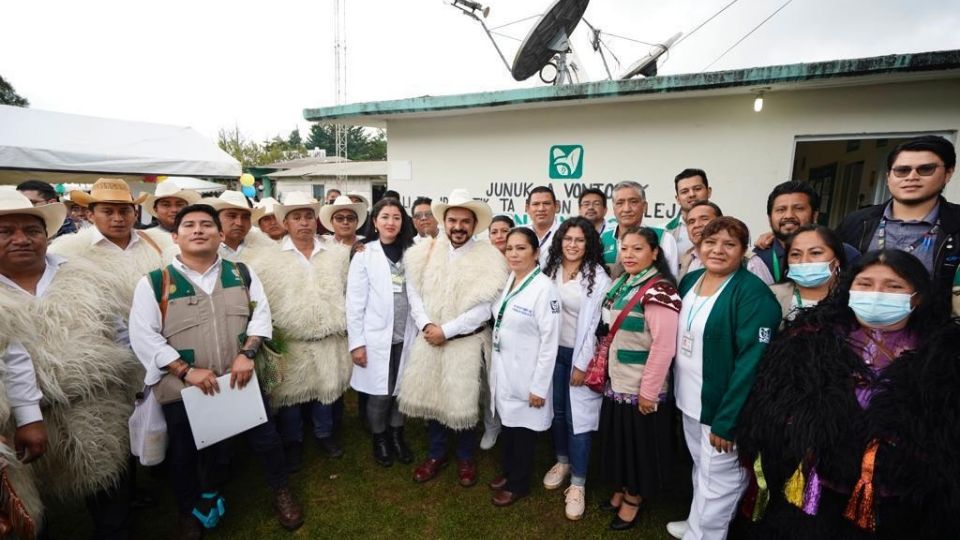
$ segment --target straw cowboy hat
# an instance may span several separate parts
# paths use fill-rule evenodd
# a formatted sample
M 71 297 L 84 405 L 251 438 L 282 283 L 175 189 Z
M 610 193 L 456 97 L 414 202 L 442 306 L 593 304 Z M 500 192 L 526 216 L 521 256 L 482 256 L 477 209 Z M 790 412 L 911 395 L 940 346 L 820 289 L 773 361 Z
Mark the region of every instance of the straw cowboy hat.
M 194 204 L 200 201 L 201 197 L 198 193 L 192 190 L 184 189 L 180 188 L 174 179 L 169 179 L 157 185 L 155 192 L 152 194 L 147 194 L 143 204 L 145 211 L 152 216 L 156 218 L 155 204 L 159 199 L 166 198 L 178 198 L 184 201 L 189 205 Z
M 432 203 L 431 208 L 434 216 L 439 223 L 443 224 L 446 211 L 452 208 L 463 208 L 472 211 L 476 217 L 477 221 L 475 232 L 479 232 L 487 229 L 492 221 L 492 210 L 485 202 L 479 201 L 472 198 L 467 190 L 463 189 L 454 189 L 448 198 L 448 203 L 436 202 Z
M 254 223 L 258 223 L 263 218 L 269 216 L 274 216 L 275 214 L 276 207 L 280 204 L 279 201 L 272 197 L 267 197 L 256 203 L 255 203 L 251 218 Z
M 291 192 L 285 198 L 285 202 L 274 207 L 274 212 L 277 220 L 282 222 L 288 213 L 300 209 L 312 209 L 315 216 L 319 214 L 321 206 L 319 201 L 302 192 Z
M 357 216 L 358 220 L 356 229 L 359 230 L 366 220 L 367 214 L 367 204 L 363 203 L 353 203 L 348 195 L 340 195 L 332 204 L 328 204 L 321 207 L 319 213 L 319 218 L 323 226 L 328 230 L 333 231 L 332 217 L 334 213 L 343 210 L 352 210 Z
M 209 205 L 219 212 L 228 209 L 238 209 L 252 212 L 252 206 L 248 198 L 240 192 L 233 190 L 225 190 L 218 198 L 206 198 L 199 202 Z
M 15 190 L 1 189 L 0 194 L 0 216 L 21 214 L 40 217 L 44 221 L 48 238 L 55 236 L 65 220 L 67 211 L 66 206 L 58 202 L 35 207 L 29 199 L 21 193 Z
M 89 194 L 83 191 L 75 190 L 70 192 L 71 200 L 75 203 L 85 207 L 97 203 L 109 203 L 130 204 L 137 205 L 143 203 L 147 196 L 146 194 L 142 194 L 135 199 L 132 196 L 129 186 L 123 179 L 117 178 L 99 178 L 92 186 Z

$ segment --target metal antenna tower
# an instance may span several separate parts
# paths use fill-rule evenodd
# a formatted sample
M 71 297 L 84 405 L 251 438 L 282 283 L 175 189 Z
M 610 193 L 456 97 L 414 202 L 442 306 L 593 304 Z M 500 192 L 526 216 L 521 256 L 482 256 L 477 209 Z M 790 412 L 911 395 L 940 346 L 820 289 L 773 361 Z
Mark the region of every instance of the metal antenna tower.
M 346 104 L 346 83 L 347 79 L 346 66 L 346 27 L 345 0 L 334 0 L 334 57 L 335 73 L 334 77 L 335 105 L 342 105 Z M 345 161 L 348 157 L 347 143 L 348 135 L 348 126 L 337 122 L 334 126 L 335 132 L 335 156 Z M 344 174 L 337 174 L 337 188 L 345 189 L 346 178 Z

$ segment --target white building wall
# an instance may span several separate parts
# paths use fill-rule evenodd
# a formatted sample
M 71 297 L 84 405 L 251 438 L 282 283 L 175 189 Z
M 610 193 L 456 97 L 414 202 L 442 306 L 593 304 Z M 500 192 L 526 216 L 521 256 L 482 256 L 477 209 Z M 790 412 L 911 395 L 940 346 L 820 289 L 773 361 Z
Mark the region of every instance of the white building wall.
M 960 123 L 960 79 L 949 80 L 767 92 L 763 112 L 753 112 L 753 95 L 711 95 L 699 97 L 674 97 L 601 104 L 590 103 L 496 112 L 481 111 L 454 117 L 388 119 L 389 160 L 410 161 L 411 180 L 390 179 L 389 188 L 398 190 L 408 204 L 417 194 L 443 198 L 454 188 L 468 188 L 474 197 L 488 199 L 495 213 L 507 213 L 523 219 L 523 195 L 502 197 L 490 195 L 496 190 L 550 184 L 571 214 L 577 214 L 576 195 L 583 184 L 597 184 L 607 188 L 621 180 L 635 180 L 648 186 L 648 224 L 664 224 L 676 211 L 672 177 L 687 166 L 706 169 L 713 189 L 713 200 L 728 214 L 745 220 L 753 237 L 768 229 L 765 211 L 766 198 L 773 185 L 791 179 L 795 137 L 814 135 L 849 135 L 853 138 L 872 133 L 950 132 L 955 142 Z M 547 171 L 551 145 L 583 144 L 583 172 L 581 180 L 550 180 Z M 960 178 L 948 186 L 946 198 L 960 203 Z

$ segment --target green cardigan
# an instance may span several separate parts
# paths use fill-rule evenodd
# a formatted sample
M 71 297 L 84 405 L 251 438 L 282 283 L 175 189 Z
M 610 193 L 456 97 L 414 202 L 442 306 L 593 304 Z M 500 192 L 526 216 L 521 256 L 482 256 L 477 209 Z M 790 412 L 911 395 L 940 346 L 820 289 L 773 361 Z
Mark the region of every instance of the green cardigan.
M 782 315 L 780 306 L 767 284 L 742 267 L 735 273 L 718 297 L 707 319 L 704 331 L 703 353 L 703 385 L 701 391 L 701 424 L 710 425 L 712 433 L 726 440 L 734 440 L 739 415 L 753 384 L 759 363 L 769 342 L 779 325 Z M 706 270 L 702 269 L 686 274 L 679 286 L 680 297 L 684 297 Z

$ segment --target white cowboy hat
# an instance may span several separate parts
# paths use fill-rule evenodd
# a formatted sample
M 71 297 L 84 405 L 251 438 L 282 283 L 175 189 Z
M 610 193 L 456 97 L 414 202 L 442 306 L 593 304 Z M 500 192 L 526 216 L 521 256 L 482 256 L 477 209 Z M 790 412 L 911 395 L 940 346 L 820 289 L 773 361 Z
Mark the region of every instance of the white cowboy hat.
M 263 218 L 269 216 L 274 216 L 275 214 L 276 207 L 280 204 L 279 201 L 272 197 L 267 197 L 256 203 L 255 203 L 251 218 L 254 223 L 258 223 Z
M 99 178 L 92 186 L 89 194 L 83 191 L 76 190 L 70 191 L 70 197 L 73 202 L 82 206 L 87 207 L 91 204 L 100 203 L 117 203 L 138 205 L 142 203 L 146 197 L 146 194 L 142 194 L 135 199 L 132 196 L 129 186 L 123 179 L 117 178 Z
M 332 217 L 334 213 L 343 210 L 352 210 L 358 217 L 357 230 L 364 224 L 367 216 L 367 205 L 364 203 L 353 203 L 348 195 L 340 195 L 332 204 L 328 204 L 321 207 L 319 213 L 319 218 L 324 227 L 328 230 L 333 231 Z
M 441 225 L 444 221 L 444 216 L 447 210 L 451 208 L 463 208 L 472 211 L 476 217 L 477 221 L 475 233 L 486 230 L 489 226 L 492 220 L 492 210 L 485 202 L 479 201 L 472 198 L 467 190 L 463 189 L 454 189 L 448 198 L 448 202 L 444 203 L 436 201 L 432 203 L 431 207 L 434 217 Z
M 178 198 L 184 201 L 189 205 L 194 204 L 200 201 L 201 197 L 198 193 L 192 190 L 184 189 L 180 188 L 174 179 L 169 179 L 157 185 L 154 194 L 147 194 L 143 204 L 145 211 L 151 216 L 156 217 L 155 203 L 160 199 L 165 198 Z
M 358 192 L 349 192 L 345 195 L 352 200 L 355 197 L 361 200 L 367 209 L 371 208 L 370 207 L 370 202 L 368 198 L 362 194 Z
M 233 190 L 225 190 L 218 198 L 206 198 L 199 202 L 209 205 L 219 212 L 228 209 L 238 209 L 253 212 L 249 200 L 241 192 Z
M 313 209 L 315 216 L 320 212 L 321 203 L 312 197 L 302 192 L 291 192 L 284 197 L 284 202 L 274 207 L 274 213 L 277 220 L 282 222 L 288 213 L 300 209 Z
M 38 216 L 44 221 L 48 238 L 54 237 L 64 222 L 67 212 L 66 206 L 58 202 L 35 207 L 29 199 L 21 193 L 12 189 L 2 189 L 0 193 L 0 216 L 20 214 Z

